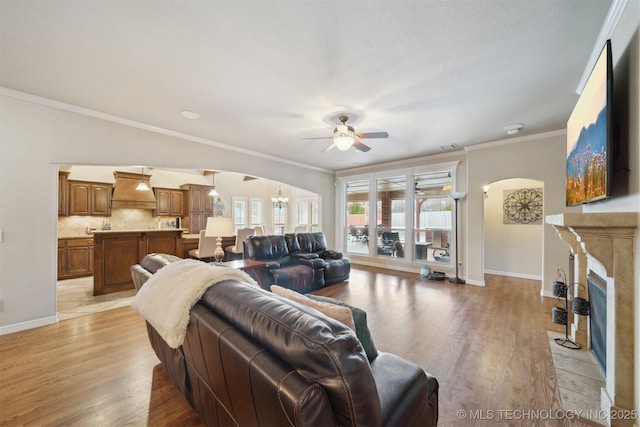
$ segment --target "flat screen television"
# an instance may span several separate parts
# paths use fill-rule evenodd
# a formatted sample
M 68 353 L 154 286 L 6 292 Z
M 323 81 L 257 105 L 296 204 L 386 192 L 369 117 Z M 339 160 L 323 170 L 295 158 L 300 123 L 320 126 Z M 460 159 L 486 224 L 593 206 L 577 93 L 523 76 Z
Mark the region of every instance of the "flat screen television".
M 566 190 L 566 206 L 573 206 L 605 199 L 611 196 L 612 160 L 612 138 L 613 132 L 612 115 L 613 75 L 611 43 L 608 39 L 598 58 L 567 122 Z

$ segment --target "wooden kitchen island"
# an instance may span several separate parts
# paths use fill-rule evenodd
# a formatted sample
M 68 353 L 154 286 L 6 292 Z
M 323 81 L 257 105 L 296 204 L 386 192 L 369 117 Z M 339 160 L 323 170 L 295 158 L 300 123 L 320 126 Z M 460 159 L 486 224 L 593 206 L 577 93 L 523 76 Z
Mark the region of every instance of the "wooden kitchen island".
M 165 253 L 183 257 L 181 234 L 186 230 L 180 229 L 148 229 L 144 230 L 110 231 L 94 231 L 94 290 L 93 295 L 99 295 L 126 290 L 134 289 L 130 268 L 131 266 L 140 262 L 149 253 Z

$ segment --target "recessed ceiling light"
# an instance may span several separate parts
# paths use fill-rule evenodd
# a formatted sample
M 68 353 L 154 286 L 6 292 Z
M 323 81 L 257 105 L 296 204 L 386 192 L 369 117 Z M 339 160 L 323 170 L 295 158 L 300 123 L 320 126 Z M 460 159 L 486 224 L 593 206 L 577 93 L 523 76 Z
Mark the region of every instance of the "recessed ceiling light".
M 199 118 L 200 116 L 198 113 L 186 110 L 182 110 L 180 113 L 182 117 L 194 120 Z
M 518 133 L 524 128 L 524 124 L 522 123 L 516 123 L 505 126 L 504 129 L 509 135 L 513 135 Z

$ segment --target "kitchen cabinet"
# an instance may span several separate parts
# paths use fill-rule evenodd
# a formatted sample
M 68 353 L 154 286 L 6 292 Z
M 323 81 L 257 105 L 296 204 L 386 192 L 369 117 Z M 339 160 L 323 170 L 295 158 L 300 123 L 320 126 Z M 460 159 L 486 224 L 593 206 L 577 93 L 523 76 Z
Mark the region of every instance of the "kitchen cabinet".
M 201 230 L 206 228 L 207 218 L 213 216 L 214 197 L 208 195 L 213 187 L 193 184 L 186 184 L 181 186 L 184 191 L 184 201 L 186 221 L 183 226 L 189 229 L 189 233 L 194 234 L 198 234 Z
M 181 230 L 167 229 L 165 230 L 111 231 L 95 231 L 94 236 L 95 241 L 93 254 L 94 262 L 94 295 L 98 295 L 126 290 L 135 289 L 130 271 L 131 266 L 140 262 L 149 253 L 165 253 L 177 256 L 181 249 Z
M 184 214 L 184 190 L 161 188 L 155 187 L 154 192 L 156 200 L 156 209 L 154 213 L 155 216 L 165 216 L 182 217 Z
M 68 180 L 68 196 L 69 200 L 68 215 L 111 216 L 111 204 L 112 184 L 108 183 L 89 182 L 81 181 L 76 181 Z
M 58 216 L 68 216 L 68 178 L 69 172 L 59 171 L 58 176 Z
M 93 274 L 93 238 L 64 238 L 58 240 L 58 280 L 90 276 Z

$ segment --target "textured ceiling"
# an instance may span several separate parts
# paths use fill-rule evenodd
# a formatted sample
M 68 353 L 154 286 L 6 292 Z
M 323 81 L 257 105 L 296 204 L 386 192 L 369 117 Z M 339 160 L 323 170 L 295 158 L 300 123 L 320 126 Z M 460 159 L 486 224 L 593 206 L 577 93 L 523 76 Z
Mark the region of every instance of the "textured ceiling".
M 506 138 L 505 125 L 520 122 L 526 125 L 521 135 L 563 129 L 577 97 L 575 92 L 612 1 L 600 0 L 294 1 L 0 1 L 0 85 L 5 88 L 32 94 L 201 138 L 210 143 L 251 150 L 324 169 L 335 170 L 441 152 L 441 147 L 465 146 Z M 320 153 L 331 141 L 302 139 L 330 135 L 340 113 L 347 113 L 356 132 L 388 131 L 390 138 L 362 140 L 373 149 L 367 153 L 334 150 Z M 199 120 L 184 120 L 178 112 L 185 109 L 200 113 Z

